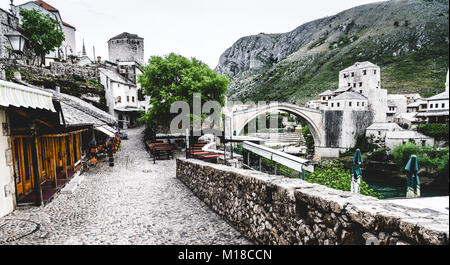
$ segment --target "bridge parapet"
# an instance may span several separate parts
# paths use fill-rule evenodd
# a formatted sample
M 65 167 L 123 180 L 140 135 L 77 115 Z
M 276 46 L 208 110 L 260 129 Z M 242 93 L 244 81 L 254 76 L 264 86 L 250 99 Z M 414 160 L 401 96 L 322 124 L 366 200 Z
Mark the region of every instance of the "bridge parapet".
M 252 108 L 230 112 L 234 115 L 256 112 L 260 112 L 264 110 L 268 110 L 272 109 L 276 107 L 283 107 L 295 109 L 312 112 L 318 113 L 322 113 L 322 111 L 321 110 L 313 109 L 293 104 L 289 103 L 273 103 L 264 105 L 260 106 L 255 107 L 257 108 Z

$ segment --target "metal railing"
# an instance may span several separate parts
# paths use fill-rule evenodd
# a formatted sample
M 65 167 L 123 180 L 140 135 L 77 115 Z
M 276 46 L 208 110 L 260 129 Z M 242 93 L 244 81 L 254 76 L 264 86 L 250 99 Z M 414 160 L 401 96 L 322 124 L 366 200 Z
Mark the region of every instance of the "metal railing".
M 314 166 L 310 160 L 303 159 L 283 152 L 249 142 L 245 141 L 242 145 L 244 149 L 257 155 L 264 158 L 269 159 L 280 164 L 290 168 L 299 172 L 303 175 L 304 171 L 312 173 L 314 172 Z

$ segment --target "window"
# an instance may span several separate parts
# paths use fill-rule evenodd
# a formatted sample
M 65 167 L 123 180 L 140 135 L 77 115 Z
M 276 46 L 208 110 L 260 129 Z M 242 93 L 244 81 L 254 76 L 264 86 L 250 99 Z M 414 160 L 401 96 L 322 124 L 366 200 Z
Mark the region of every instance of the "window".
M 442 108 L 445 108 L 445 103 L 442 103 Z
M 359 84 L 359 87 L 362 87 L 363 83 L 361 81 Z
M 352 102 L 349 102 L 349 107 L 352 107 Z
M 365 104 L 366 103 L 362 102 L 362 106 L 365 106 Z
M 435 108 L 439 108 L 439 106 L 436 102 L 435 107 Z
M 363 70 L 363 75 L 366 75 L 367 74 L 367 70 Z
M 323 100 L 326 100 L 326 97 L 323 97 Z
M 377 70 L 374 70 L 374 74 L 376 75 L 377 74 Z
M 121 103 L 121 96 L 119 96 L 118 99 L 118 103 Z
M 130 100 L 130 97 L 128 95 L 127 97 L 127 102 L 131 101 Z
M 331 103 L 331 107 L 334 107 L 334 103 Z
M 434 108 L 433 107 L 433 104 L 430 104 L 430 109 Z
M 355 84 L 354 82 L 353 87 L 356 88 L 356 83 Z
M 348 83 L 348 87 L 352 86 L 350 85 L 352 84 Z
M 340 103 L 337 103 L 337 107 L 340 107 Z
M 132 102 L 135 102 L 135 97 L 133 95 L 132 100 Z
M 360 102 L 357 102 L 357 106 L 359 107 L 360 106 Z
M 361 93 L 359 94 L 362 94 L 362 90 L 358 91 Z
M 351 76 L 354 77 L 354 72 L 353 73 L 352 71 Z

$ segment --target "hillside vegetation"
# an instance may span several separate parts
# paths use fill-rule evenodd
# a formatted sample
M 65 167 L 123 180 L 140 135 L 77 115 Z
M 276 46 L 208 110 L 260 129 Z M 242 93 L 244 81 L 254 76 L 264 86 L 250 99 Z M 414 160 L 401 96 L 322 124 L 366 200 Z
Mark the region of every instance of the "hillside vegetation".
M 420 93 L 424 98 L 443 91 L 449 57 L 449 2 L 441 0 L 393 0 L 360 6 L 344 11 L 334 16 L 319 19 L 305 24 L 288 33 L 278 34 L 261 34 L 241 38 L 221 56 L 217 71 L 230 77 L 232 82 L 228 92 L 229 99 L 242 101 L 251 100 L 273 100 L 293 102 L 306 102 L 324 91 L 337 89 L 339 71 L 359 61 L 370 61 L 380 66 L 382 73 L 382 87 L 392 93 Z

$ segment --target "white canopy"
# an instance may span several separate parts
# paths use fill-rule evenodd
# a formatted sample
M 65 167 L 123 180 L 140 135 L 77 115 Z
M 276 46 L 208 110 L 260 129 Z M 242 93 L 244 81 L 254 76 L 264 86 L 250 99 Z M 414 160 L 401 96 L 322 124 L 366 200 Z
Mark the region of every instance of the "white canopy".
M 44 109 L 56 112 L 53 105 L 53 95 L 47 92 L 6 81 L 0 79 L 0 106 L 9 107 L 9 106 L 29 108 L 38 109 Z
M 110 137 L 115 137 L 114 129 L 106 125 L 102 125 L 104 126 L 97 126 L 96 125 L 95 130 L 97 130 L 109 136 Z

